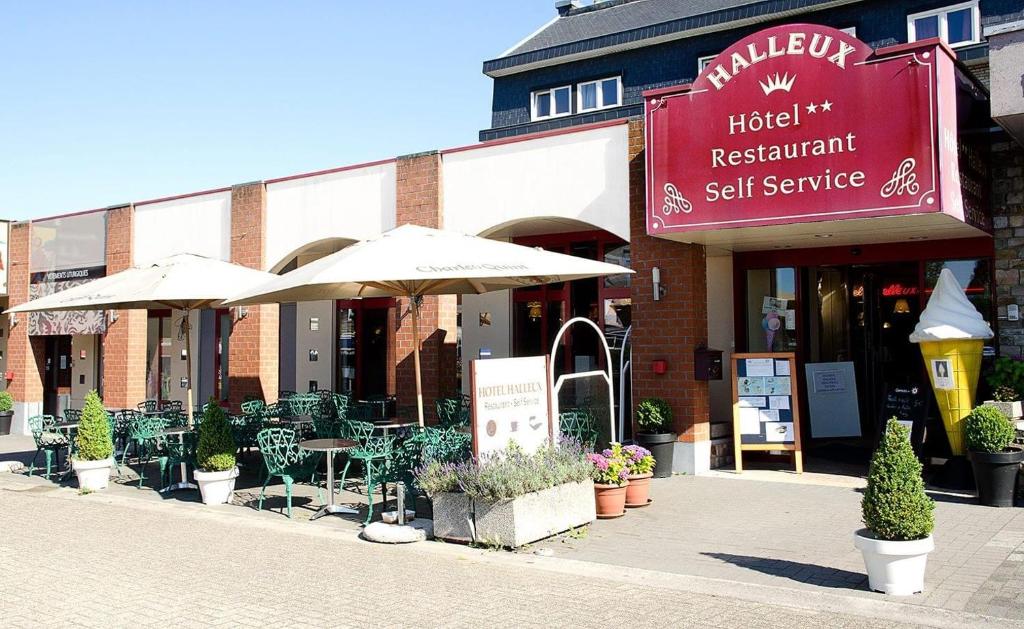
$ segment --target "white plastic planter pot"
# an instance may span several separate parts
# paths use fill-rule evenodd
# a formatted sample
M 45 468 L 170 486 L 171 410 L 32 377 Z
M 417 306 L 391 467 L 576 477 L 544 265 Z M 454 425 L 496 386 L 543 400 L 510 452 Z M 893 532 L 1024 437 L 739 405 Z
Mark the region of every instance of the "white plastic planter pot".
M 102 460 L 92 461 L 80 460 L 72 458 L 72 467 L 76 475 L 80 490 L 91 491 L 102 490 L 108 487 L 111 471 L 114 465 L 114 460 L 110 458 Z
M 238 468 L 236 467 L 230 470 L 211 472 L 199 470 L 194 470 L 194 477 L 199 487 L 203 504 L 223 504 L 229 502 L 234 490 L 235 481 L 239 474 Z
M 463 494 L 441 494 L 433 497 L 434 536 L 451 541 L 486 543 L 508 547 L 518 547 L 594 521 L 596 517 L 593 483 L 589 480 L 581 483 L 568 483 L 499 503 L 491 503 L 470 499 Z
M 923 591 L 927 557 L 934 548 L 934 539 L 930 535 L 924 539 L 909 541 L 895 541 L 876 539 L 866 528 L 855 532 L 855 547 L 862 551 L 868 576 L 870 589 L 890 595 L 907 596 Z

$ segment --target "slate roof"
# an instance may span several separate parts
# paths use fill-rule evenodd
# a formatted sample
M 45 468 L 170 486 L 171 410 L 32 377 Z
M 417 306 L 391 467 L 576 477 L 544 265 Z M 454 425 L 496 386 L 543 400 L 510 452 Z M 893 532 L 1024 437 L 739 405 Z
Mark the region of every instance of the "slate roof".
M 659 40 L 684 37 L 688 31 L 703 31 L 734 22 L 766 19 L 857 1 L 853 0 L 606 0 L 593 5 L 571 9 L 502 56 L 484 63 L 484 72 L 492 77 L 512 73 L 525 66 L 547 65 L 557 58 L 586 56 L 599 50 L 636 48 L 649 39 Z

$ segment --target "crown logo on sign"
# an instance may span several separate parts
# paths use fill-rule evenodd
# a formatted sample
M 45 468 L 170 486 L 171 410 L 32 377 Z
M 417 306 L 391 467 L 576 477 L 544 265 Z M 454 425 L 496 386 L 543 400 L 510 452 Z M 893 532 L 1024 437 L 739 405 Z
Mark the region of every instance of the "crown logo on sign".
M 792 77 L 787 73 L 783 75 L 776 73 L 768 77 L 767 82 L 763 81 L 759 83 L 763 91 L 766 96 L 777 90 L 789 92 L 792 87 L 796 77 L 794 74 Z

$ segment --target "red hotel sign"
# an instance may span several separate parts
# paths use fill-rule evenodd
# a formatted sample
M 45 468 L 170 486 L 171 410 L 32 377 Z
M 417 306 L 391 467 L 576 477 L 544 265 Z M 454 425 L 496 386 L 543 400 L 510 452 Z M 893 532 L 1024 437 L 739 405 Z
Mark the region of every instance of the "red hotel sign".
M 893 48 L 881 56 L 861 41 L 828 27 L 800 24 L 767 29 L 738 42 L 718 56 L 692 85 L 646 93 L 648 184 L 648 233 L 654 234 L 947 211 L 963 220 L 959 190 L 952 60 L 936 42 Z M 950 185 L 939 185 L 944 176 Z

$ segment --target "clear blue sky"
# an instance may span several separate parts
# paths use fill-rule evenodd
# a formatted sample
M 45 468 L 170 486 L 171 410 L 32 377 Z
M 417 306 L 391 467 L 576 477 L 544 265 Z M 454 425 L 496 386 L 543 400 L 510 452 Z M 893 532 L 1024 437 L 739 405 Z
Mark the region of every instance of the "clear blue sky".
M 0 32 L 0 152 L 0 218 L 24 219 L 64 213 L 476 142 L 478 130 L 488 127 L 492 81 L 481 73 L 482 61 L 495 57 L 556 15 L 553 0 L 445 0 L 237 2 L 56 2 L 4 2 Z

